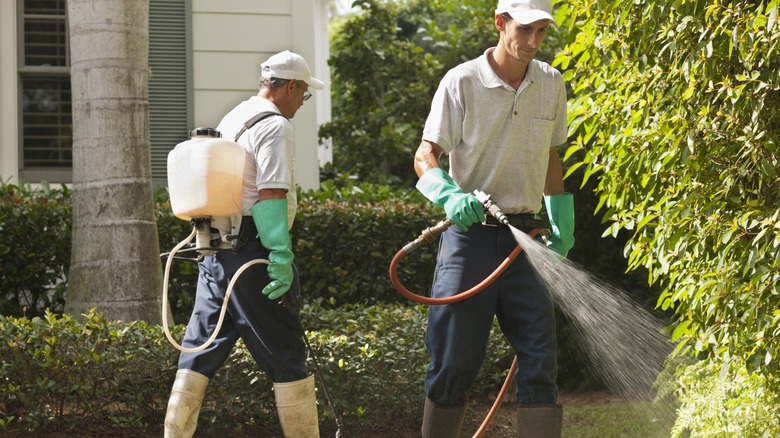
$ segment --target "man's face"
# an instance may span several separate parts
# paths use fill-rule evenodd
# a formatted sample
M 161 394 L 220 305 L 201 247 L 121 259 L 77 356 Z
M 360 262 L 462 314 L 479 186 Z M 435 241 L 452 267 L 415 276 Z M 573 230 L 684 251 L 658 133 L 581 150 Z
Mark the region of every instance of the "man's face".
M 504 20 L 501 18 L 501 42 L 508 54 L 517 60 L 527 63 L 533 60 L 545 37 L 548 26 L 548 19 L 541 20 L 528 24 L 522 24 L 514 20 Z M 497 17 L 497 27 L 499 25 Z
M 309 85 L 302 81 L 292 80 L 288 85 L 288 90 L 289 106 L 291 114 L 287 115 L 288 118 L 292 119 L 298 109 L 303 105 L 304 101 L 310 98 L 312 94 L 308 91 Z
M 296 91 L 296 102 L 298 102 L 298 108 L 303 105 L 304 101 L 308 100 L 311 96 L 311 94 L 308 90 L 309 86 L 306 82 L 298 81 L 296 85 L 297 90 Z

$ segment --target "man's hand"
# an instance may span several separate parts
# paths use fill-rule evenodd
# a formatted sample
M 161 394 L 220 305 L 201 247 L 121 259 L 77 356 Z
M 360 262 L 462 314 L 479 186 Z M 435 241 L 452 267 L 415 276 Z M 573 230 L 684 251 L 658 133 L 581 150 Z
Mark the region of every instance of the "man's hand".
M 432 167 L 424 173 L 416 185 L 417 189 L 429 199 L 444 209 L 447 217 L 464 232 L 473 224 L 483 222 L 485 218 L 483 205 L 475 196 L 469 193 L 464 193 L 454 180 L 440 167 Z
M 547 240 L 547 247 L 553 250 L 563 257 L 566 257 L 569 251 L 574 245 L 574 214 L 573 195 L 569 193 L 563 193 L 563 194 L 544 197 L 547 211 L 551 226 L 551 235 Z
M 293 271 L 292 267 L 293 255 L 291 248 L 292 244 L 289 233 L 287 219 L 287 199 L 268 199 L 257 203 L 250 210 L 263 246 L 270 250 L 269 259 L 270 263 L 267 269 L 268 274 L 272 281 L 264 287 L 262 293 L 272 300 L 277 299 L 288 291 L 293 281 Z

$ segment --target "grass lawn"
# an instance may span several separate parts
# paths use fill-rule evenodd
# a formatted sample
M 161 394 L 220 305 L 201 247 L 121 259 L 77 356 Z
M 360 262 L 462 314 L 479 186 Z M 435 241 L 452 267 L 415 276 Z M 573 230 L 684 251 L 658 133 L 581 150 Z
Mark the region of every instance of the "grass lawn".
M 568 438 L 668 438 L 674 422 L 674 407 L 670 404 L 657 405 L 650 402 L 619 402 L 615 403 L 602 403 L 575 405 L 566 406 L 564 410 L 564 421 L 562 437 Z

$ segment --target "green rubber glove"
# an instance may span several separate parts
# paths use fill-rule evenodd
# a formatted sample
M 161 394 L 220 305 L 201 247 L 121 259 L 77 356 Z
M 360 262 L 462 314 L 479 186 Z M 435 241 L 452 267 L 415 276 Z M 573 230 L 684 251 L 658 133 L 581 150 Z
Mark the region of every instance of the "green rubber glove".
M 464 232 L 473 224 L 485 221 L 484 206 L 475 196 L 469 193 L 464 193 L 454 180 L 442 168 L 434 167 L 426 171 L 419 180 L 416 187 L 427 198 L 444 209 L 447 217 Z
M 574 212 L 573 195 L 569 193 L 563 193 L 563 194 L 544 197 L 546 207 L 552 230 L 550 238 L 547 241 L 547 247 L 555 251 L 563 257 L 566 257 L 569 251 L 574 245 Z
M 272 300 L 277 299 L 289 290 L 293 280 L 292 262 L 294 257 L 291 249 L 292 245 L 287 223 L 287 199 L 268 199 L 255 204 L 250 210 L 262 244 L 270 250 L 269 259 L 270 263 L 267 268 L 268 274 L 272 281 L 264 287 L 262 293 Z

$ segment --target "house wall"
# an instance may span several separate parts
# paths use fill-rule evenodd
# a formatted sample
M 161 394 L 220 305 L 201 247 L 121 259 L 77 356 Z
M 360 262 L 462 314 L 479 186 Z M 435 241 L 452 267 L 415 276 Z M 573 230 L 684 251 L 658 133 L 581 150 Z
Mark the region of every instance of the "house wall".
M 18 144 L 18 97 L 16 29 L 16 2 L 4 0 L 0 2 L 0 61 L 0 113 L 0 178 L 4 181 L 14 184 L 18 183 L 18 159 L 19 155 Z
M 325 32 L 324 52 L 322 41 L 322 28 L 327 26 L 327 0 L 232 0 L 228 2 L 216 2 L 212 0 L 192 0 L 193 93 L 195 126 L 216 126 L 224 114 L 240 102 L 257 93 L 261 63 L 277 52 L 288 49 L 301 55 L 306 59 L 313 76 L 329 83 L 327 60 L 327 28 Z M 296 183 L 306 190 L 319 187 L 319 149 L 317 135 L 318 125 L 330 120 L 330 88 L 321 91 L 311 90 L 315 96 L 298 111 L 294 119 L 296 146 Z
M 314 95 L 297 113 L 294 119 L 296 142 L 296 183 L 305 189 L 317 188 L 319 184 L 319 161 L 330 161 L 330 150 L 328 146 L 318 147 L 317 126 L 330 120 L 330 98 L 327 29 L 327 0 L 234 0 L 217 2 L 213 0 L 192 0 L 193 126 L 216 126 L 222 116 L 238 103 L 257 93 L 257 88 L 261 63 L 275 53 L 287 49 L 300 54 L 306 59 L 313 75 L 327 83 L 327 89 L 320 91 L 312 90 Z M 17 1 L 0 0 L 0 122 L 0 177 L 13 183 L 18 182 L 19 162 L 17 51 Z

